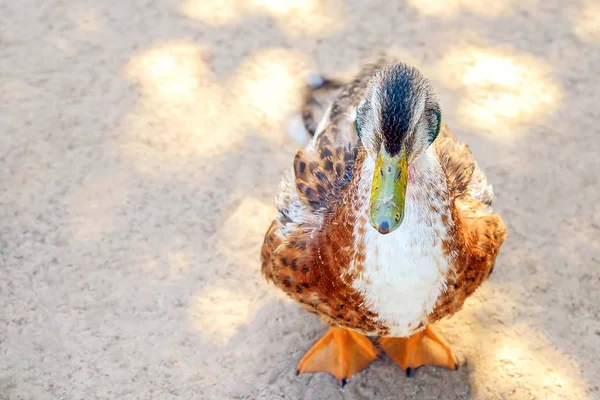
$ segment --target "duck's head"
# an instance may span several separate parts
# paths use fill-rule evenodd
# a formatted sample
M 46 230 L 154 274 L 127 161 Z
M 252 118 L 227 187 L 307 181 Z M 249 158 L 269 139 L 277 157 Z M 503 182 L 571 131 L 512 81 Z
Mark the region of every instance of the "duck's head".
M 356 113 L 355 126 L 368 156 L 375 160 L 375 166 L 370 197 L 369 216 L 371 225 L 382 234 L 386 234 L 398 228 L 403 221 L 406 190 L 408 182 L 408 166 L 422 155 L 439 134 L 441 119 L 441 113 L 437 97 L 432 85 L 416 68 L 403 64 L 395 64 L 379 71 L 371 80 Z

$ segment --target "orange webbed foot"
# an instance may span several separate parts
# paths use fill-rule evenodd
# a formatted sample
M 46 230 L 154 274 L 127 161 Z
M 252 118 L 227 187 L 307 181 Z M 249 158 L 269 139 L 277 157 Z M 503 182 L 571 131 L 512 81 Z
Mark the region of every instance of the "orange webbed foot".
M 365 336 L 355 332 L 346 329 L 331 327 L 319 341 L 317 341 L 309 351 L 303 356 L 298 365 L 298 373 L 315 372 L 328 372 L 337 378 L 344 385 L 347 379 L 366 368 L 378 355 L 378 351 L 369 339 Z
M 397 364 L 410 376 L 411 372 L 417 368 L 424 365 L 428 365 L 445 367 L 453 370 L 459 368 L 456 359 L 448 343 L 428 325 L 424 330 L 414 334 L 407 338 L 382 337 L 379 341 L 379 345 L 390 357 Z

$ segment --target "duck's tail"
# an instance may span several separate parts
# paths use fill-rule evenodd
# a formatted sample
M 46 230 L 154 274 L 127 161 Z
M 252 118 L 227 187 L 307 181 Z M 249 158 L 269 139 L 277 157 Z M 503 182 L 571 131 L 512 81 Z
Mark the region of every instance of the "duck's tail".
M 342 81 L 327 78 L 321 75 L 315 74 L 310 74 L 306 80 L 306 87 L 304 95 L 304 100 L 301 107 L 301 117 L 304 127 L 311 137 L 314 136 L 319 123 L 324 116 L 328 109 L 339 93 L 343 85 Z

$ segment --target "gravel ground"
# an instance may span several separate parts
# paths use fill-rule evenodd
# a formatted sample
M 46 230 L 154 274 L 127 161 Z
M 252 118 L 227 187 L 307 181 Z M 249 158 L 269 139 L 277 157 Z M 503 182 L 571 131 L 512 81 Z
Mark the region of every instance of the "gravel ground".
M 600 399 L 600 243 L 599 124 L 600 7 L 593 0 L 547 1 L 402 0 L 398 1 L 319 0 L 72 0 L 0 0 L 0 399 Z M 273 200 L 282 171 L 289 166 L 300 143 L 286 132 L 289 117 L 300 101 L 298 90 L 308 72 L 345 73 L 383 48 L 420 68 L 438 88 L 445 120 L 460 139 L 467 140 L 496 190 L 496 208 L 510 229 L 493 275 L 456 316 L 438 325 L 460 359 L 463 368 L 455 372 L 426 366 L 409 379 L 385 356 L 351 379 L 343 392 L 329 374 L 294 375 L 296 362 L 327 327 L 283 296 L 260 277 L 259 247 L 274 211 Z

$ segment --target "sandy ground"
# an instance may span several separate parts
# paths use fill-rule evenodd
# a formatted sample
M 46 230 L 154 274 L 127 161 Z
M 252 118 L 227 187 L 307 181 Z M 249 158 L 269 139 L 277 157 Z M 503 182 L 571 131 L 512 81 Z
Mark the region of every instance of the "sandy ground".
M 600 82 L 600 6 L 592 0 L 566 1 L 508 0 L 503 2 L 460 0 L 328 1 L 317 7 L 318 0 L 140 0 L 122 1 L 0 0 L 0 399 L 600 399 L 600 161 Z M 308 71 L 345 72 L 382 48 L 421 68 L 439 90 L 444 117 L 459 137 L 467 140 L 496 190 L 496 208 L 511 229 L 492 277 L 455 317 L 438 325 L 464 365 L 457 373 L 428 366 L 409 379 L 386 356 L 349 381 L 343 392 L 327 374 L 294 376 L 297 361 L 326 327 L 266 283 L 259 274 L 259 246 L 274 211 L 273 200 L 282 171 L 289 165 L 299 144 L 285 130 L 287 115 L 298 107 L 298 89 Z

